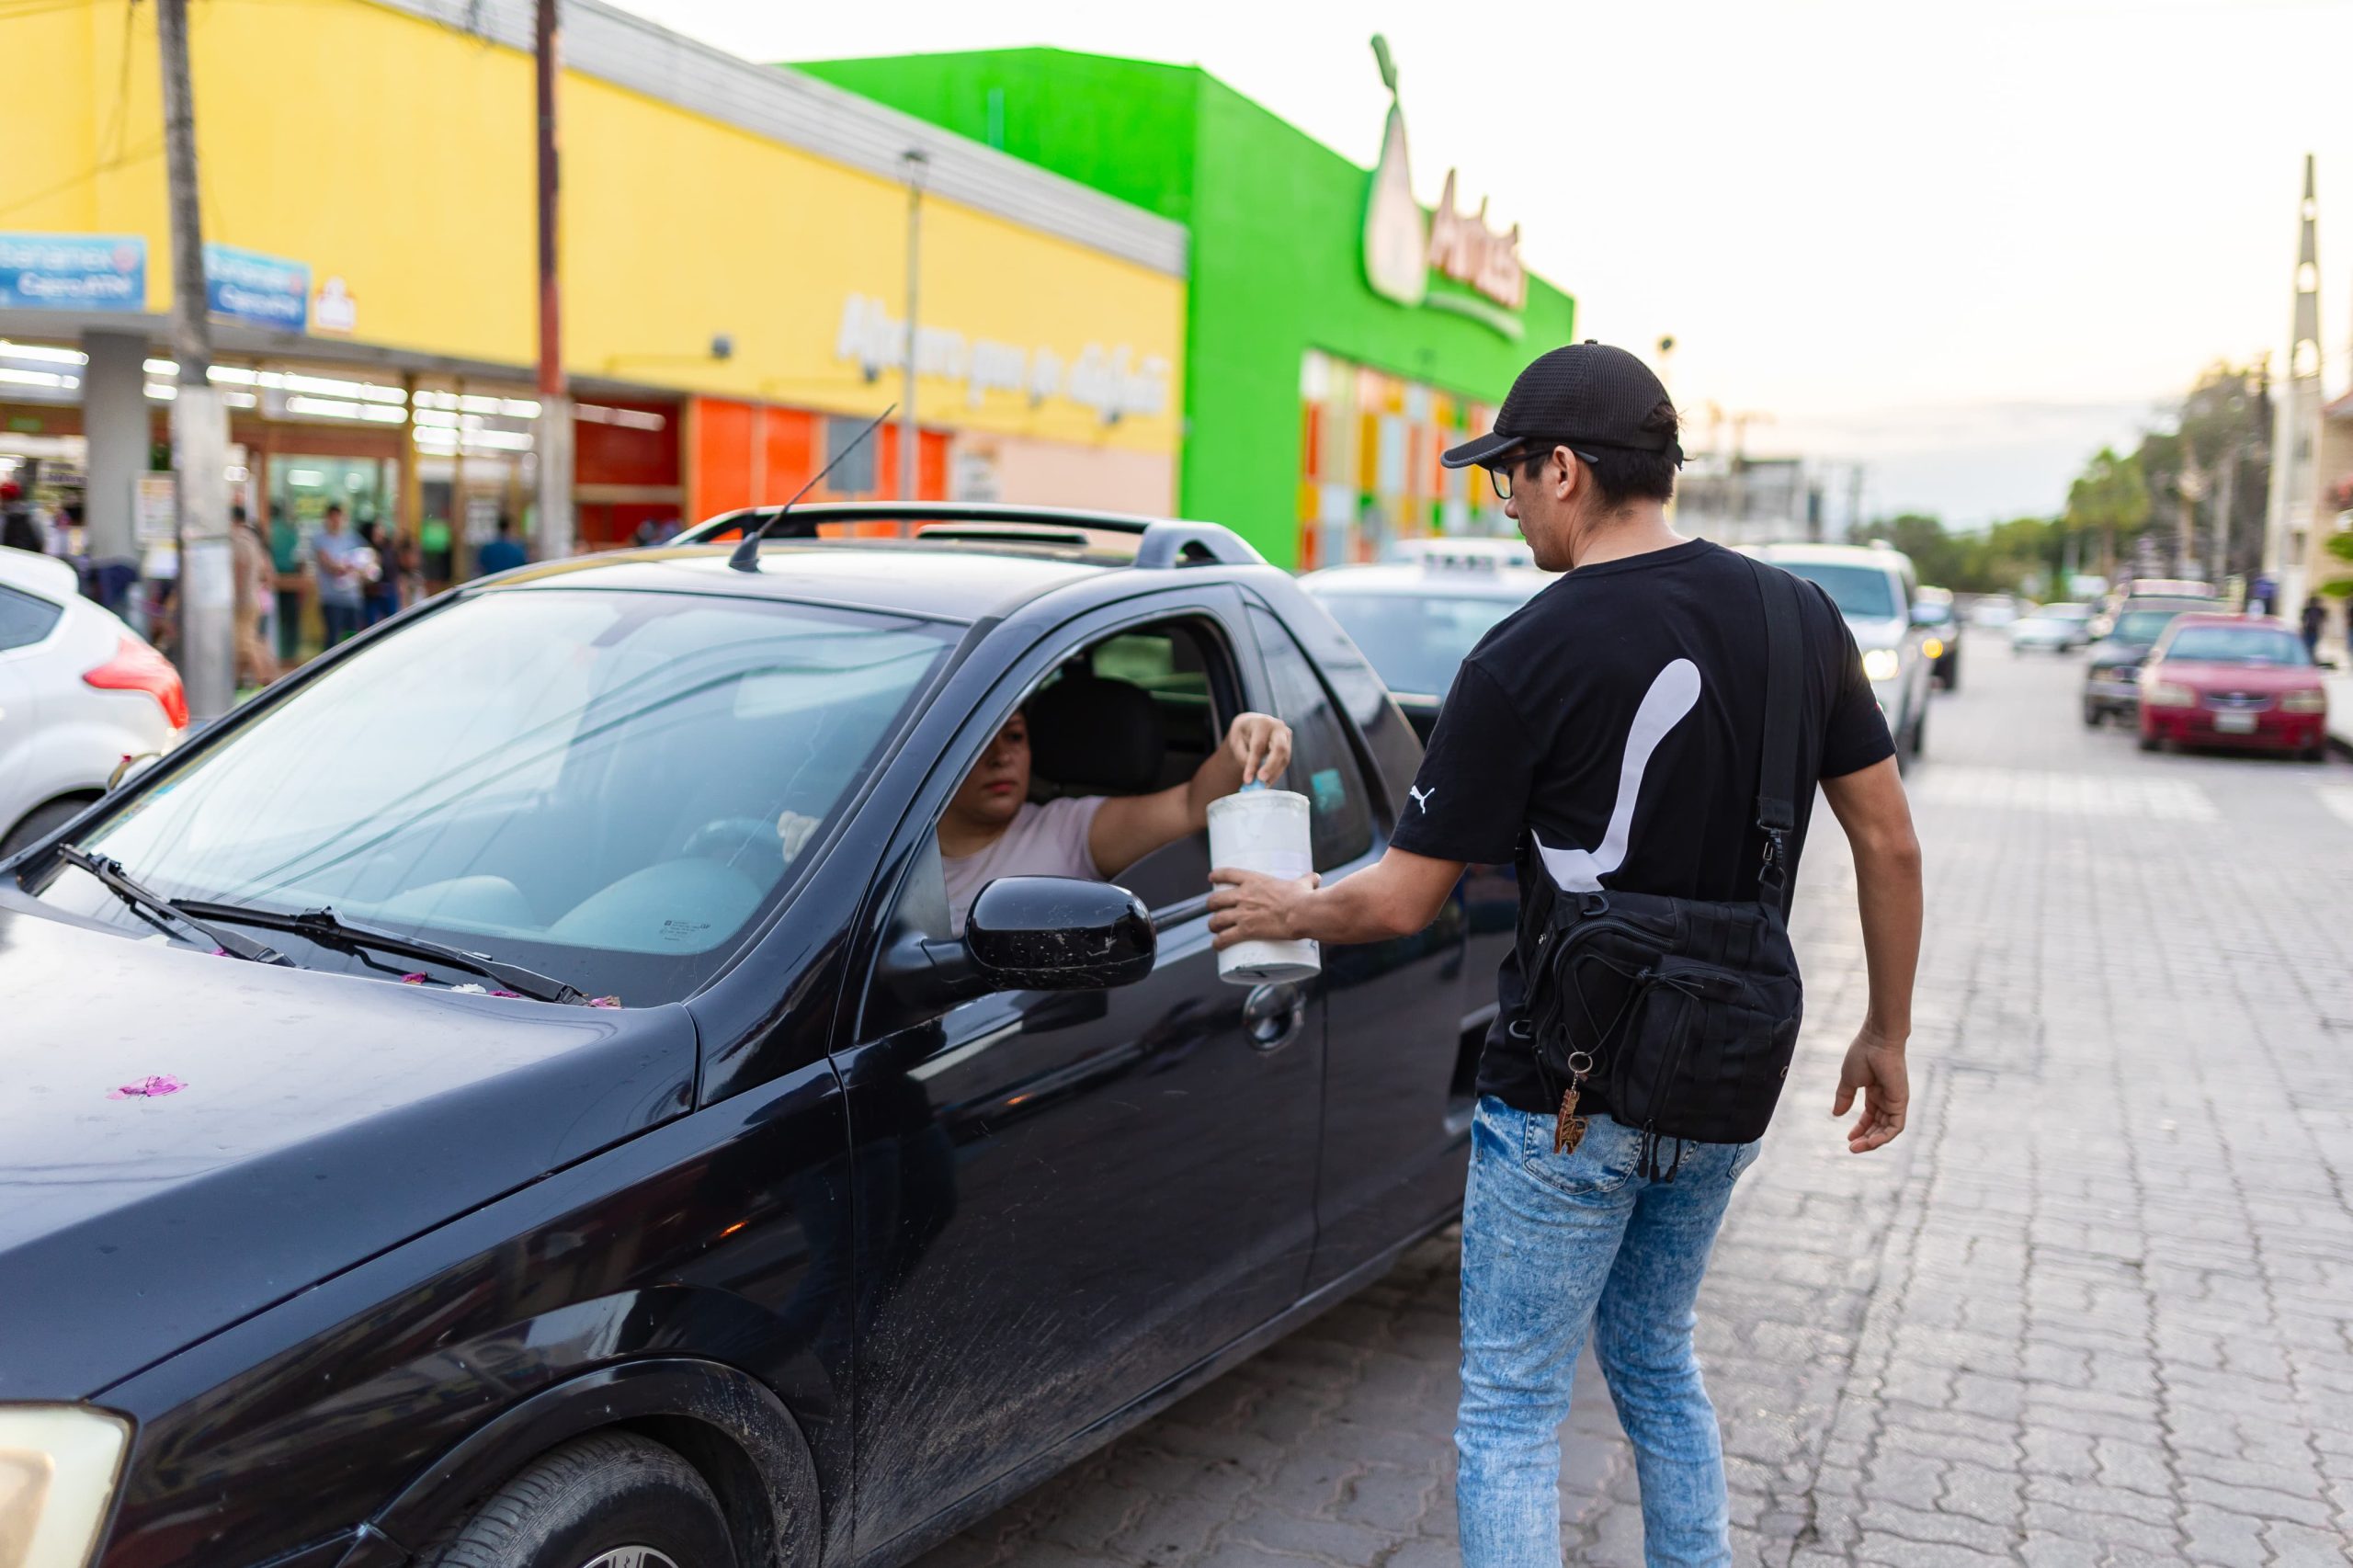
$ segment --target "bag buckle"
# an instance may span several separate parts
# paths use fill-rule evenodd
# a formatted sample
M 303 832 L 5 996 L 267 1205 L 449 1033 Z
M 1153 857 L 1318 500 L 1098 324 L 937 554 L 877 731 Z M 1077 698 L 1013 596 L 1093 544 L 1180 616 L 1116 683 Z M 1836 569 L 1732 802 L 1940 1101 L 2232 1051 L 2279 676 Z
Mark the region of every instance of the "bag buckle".
M 1607 914 L 1609 907 L 1608 901 L 1604 893 L 1597 890 L 1588 890 L 1578 894 L 1578 909 L 1581 917 L 1591 918 Z
M 1783 830 L 1768 828 L 1759 875 L 1759 883 L 1778 889 L 1786 886 L 1787 849 L 1787 835 Z

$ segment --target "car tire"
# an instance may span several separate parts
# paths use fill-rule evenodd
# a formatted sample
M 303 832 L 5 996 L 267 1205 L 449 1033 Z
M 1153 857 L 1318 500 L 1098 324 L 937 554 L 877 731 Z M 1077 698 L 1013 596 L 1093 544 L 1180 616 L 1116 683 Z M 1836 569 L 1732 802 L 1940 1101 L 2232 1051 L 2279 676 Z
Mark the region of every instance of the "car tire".
M 2138 736 L 2137 745 L 2141 751 L 2154 753 L 2162 749 L 2162 739 L 2157 735 L 2144 732 Z
M 1908 748 L 1909 760 L 1915 764 L 1921 760 L 1925 744 L 1925 733 L 1928 713 L 1927 704 L 1924 700 L 1915 713 L 1911 726 Z
M 0 858 L 5 858 L 42 839 L 78 814 L 90 804 L 90 798 L 69 798 L 47 802 L 29 812 L 0 839 Z
M 2315 764 L 2325 763 L 2327 758 L 2327 748 L 2325 744 L 2307 748 L 2300 755 L 2304 762 Z
M 2087 728 L 2098 729 L 2104 723 L 2106 715 L 2103 710 L 2089 702 L 2086 702 L 2083 707 L 2082 715 L 2084 725 Z
M 675 1450 L 632 1434 L 603 1433 L 573 1441 L 549 1452 L 511 1479 L 455 1529 L 417 1558 L 418 1568 L 734 1568 L 736 1558 L 723 1511 L 703 1477 Z

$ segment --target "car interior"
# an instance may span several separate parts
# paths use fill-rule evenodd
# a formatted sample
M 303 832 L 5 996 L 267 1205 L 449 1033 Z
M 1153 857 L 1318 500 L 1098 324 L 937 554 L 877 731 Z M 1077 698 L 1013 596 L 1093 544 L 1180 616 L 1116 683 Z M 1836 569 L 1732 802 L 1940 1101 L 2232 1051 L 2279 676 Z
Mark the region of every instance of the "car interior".
M 1240 710 L 1239 687 L 1221 638 L 1201 622 L 1174 621 L 1120 633 L 1088 647 L 1049 676 L 1026 703 L 1032 753 L 1032 800 L 1089 795 L 1141 795 L 1186 783 L 1221 744 L 1225 720 Z M 1207 835 L 1199 832 L 1144 858 L 1114 879 L 1157 912 L 1206 895 L 1209 870 Z

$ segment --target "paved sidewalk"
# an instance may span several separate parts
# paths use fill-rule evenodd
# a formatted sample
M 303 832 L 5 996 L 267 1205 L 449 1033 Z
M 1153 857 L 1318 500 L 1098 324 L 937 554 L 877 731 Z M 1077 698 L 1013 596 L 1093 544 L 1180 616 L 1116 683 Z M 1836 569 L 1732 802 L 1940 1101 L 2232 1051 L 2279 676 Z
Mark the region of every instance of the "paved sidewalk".
M 1798 912 L 1812 1021 L 1767 1153 L 1737 1192 L 1702 1302 L 1700 1345 L 1725 1432 L 1738 1561 L 1745 1564 L 2345 1564 L 2353 1562 L 2353 767 L 2141 755 L 2120 733 L 2083 731 L 2073 711 L 2075 663 L 2016 660 L 1980 639 L 1958 696 L 1939 702 L 1914 796 L 1931 858 L 1929 942 L 1917 1012 L 1912 1131 L 1879 1155 L 1849 1157 L 1825 1114 L 1837 1061 L 1864 1000 L 1849 869 L 1828 814 L 1821 815 Z M 996 1563 L 1415 1568 L 1455 1562 L 1451 1492 L 1457 1273 L 1451 1236 L 1421 1246 L 1379 1286 L 929 1556 L 926 1568 Z M 1589 1360 L 1563 1442 L 1564 1548 L 1572 1563 L 1640 1564 L 1640 1524 L 1628 1451 Z

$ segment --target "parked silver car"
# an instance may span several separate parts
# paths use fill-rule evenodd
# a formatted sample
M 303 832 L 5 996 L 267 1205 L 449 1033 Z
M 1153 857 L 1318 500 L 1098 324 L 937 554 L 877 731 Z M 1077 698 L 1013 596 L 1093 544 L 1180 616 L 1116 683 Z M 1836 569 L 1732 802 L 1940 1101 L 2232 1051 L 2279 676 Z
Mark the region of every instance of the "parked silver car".
M 1756 555 L 1824 587 L 1845 618 L 1861 653 L 1864 669 L 1897 745 L 1900 765 L 1918 759 L 1924 745 L 1934 658 L 1925 651 L 1929 633 L 1914 610 L 1919 593 L 1916 574 L 1908 556 L 1885 545 L 1856 546 L 1787 543 L 1756 547 Z

